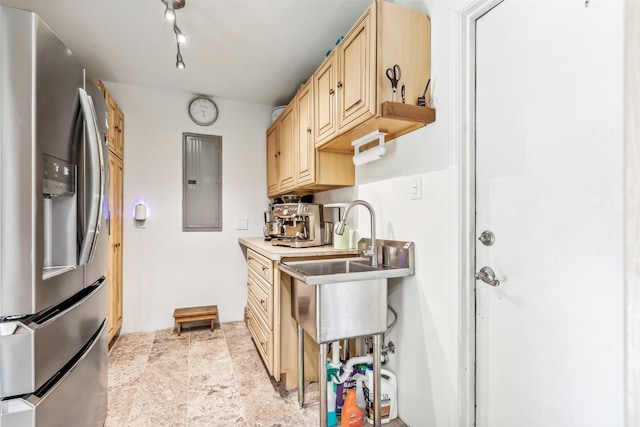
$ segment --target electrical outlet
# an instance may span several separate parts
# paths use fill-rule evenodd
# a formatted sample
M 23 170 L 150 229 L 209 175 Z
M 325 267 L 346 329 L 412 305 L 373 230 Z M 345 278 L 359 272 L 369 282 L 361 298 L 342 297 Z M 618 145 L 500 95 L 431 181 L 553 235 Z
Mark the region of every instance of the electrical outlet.
M 238 220 L 237 218 L 236 230 L 248 230 L 248 218 L 239 218 Z
M 413 200 L 421 199 L 422 197 L 422 193 L 421 176 L 417 175 L 419 176 L 414 176 L 410 177 L 410 182 L 409 189 L 410 199 Z

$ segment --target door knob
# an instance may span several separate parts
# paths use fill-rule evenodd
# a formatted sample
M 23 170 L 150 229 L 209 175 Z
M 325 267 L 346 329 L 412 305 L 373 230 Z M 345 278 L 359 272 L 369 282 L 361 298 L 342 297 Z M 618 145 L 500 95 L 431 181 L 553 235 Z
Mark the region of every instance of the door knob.
M 495 273 L 490 267 L 486 266 L 482 268 L 474 275 L 476 280 L 481 280 L 486 283 L 492 286 L 499 286 L 500 282 L 495 279 Z

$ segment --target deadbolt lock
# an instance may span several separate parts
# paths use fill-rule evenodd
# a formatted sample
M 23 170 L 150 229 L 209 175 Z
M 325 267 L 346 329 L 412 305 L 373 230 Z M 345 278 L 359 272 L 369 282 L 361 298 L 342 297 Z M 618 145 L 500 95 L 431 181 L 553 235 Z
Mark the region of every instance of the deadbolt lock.
M 492 246 L 495 242 L 495 237 L 494 233 L 488 230 L 484 230 L 478 239 L 483 245 L 488 246 Z

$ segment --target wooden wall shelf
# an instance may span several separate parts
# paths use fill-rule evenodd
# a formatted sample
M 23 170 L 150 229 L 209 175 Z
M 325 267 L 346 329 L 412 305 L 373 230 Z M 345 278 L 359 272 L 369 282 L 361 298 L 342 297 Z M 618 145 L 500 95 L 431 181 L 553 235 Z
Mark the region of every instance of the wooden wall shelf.
M 329 142 L 318 148 L 322 152 L 347 153 L 353 153 L 353 148 L 351 142 L 374 131 L 378 130 L 386 133 L 385 142 L 389 141 L 423 127 L 435 121 L 435 109 L 413 105 L 398 103 L 388 101 L 381 104 L 381 115 L 370 119 L 357 127 L 335 138 Z M 371 145 L 362 147 L 366 149 Z
M 414 105 L 387 101 L 382 104 L 382 117 L 421 123 L 426 125 L 435 122 L 435 109 Z

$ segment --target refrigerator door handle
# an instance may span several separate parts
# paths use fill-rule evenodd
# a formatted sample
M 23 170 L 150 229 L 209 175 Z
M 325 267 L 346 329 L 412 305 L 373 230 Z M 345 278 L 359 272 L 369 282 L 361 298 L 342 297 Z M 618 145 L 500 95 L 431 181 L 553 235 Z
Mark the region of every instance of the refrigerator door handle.
M 91 98 L 84 89 L 79 88 L 79 92 L 82 115 L 84 119 L 86 135 L 87 135 L 87 146 L 91 164 L 90 171 L 90 185 L 87 200 L 89 200 L 88 219 L 87 224 L 79 254 L 78 265 L 83 265 L 92 262 L 96 244 L 100 230 L 100 226 L 102 219 L 102 206 L 104 202 L 104 182 L 105 178 L 104 165 L 104 158 L 96 119 L 95 109 Z

